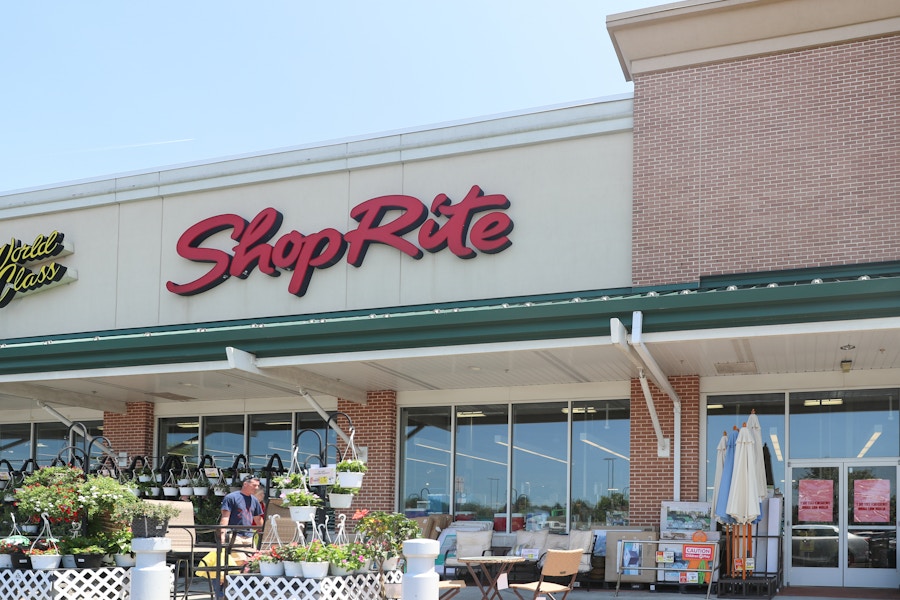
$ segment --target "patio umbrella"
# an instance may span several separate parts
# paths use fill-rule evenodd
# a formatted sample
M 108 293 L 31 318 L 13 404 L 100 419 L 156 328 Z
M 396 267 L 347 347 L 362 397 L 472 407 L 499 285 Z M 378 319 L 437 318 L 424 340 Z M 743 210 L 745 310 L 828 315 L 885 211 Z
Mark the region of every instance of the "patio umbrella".
M 753 452 L 755 456 L 755 473 L 757 484 L 757 489 L 761 500 L 765 499 L 767 495 L 767 486 L 764 462 L 763 446 L 760 423 L 754 408 L 747 422 L 747 426 L 752 437 L 753 445 Z
M 725 452 L 721 472 L 721 477 L 718 478 L 718 486 L 714 491 L 715 500 L 714 509 L 714 515 L 717 521 L 724 524 L 733 523 L 735 522 L 734 518 L 729 515 L 727 511 L 727 506 L 732 480 L 734 464 L 734 457 L 736 442 L 738 435 L 738 431 L 736 427 L 725 436 Z
M 723 436 L 721 437 L 717 447 L 716 463 L 712 502 L 711 504 L 714 511 L 717 504 L 718 496 L 720 492 L 722 473 L 724 465 L 727 441 L 727 432 L 723 431 Z
M 741 557 L 741 565 L 742 577 L 746 577 L 748 555 L 752 556 L 752 542 L 751 523 L 759 519 L 760 513 L 760 499 L 756 475 L 756 456 L 753 437 L 745 422 L 736 440 L 734 458 L 733 475 L 726 508 L 727 512 L 737 523 L 737 540 L 733 539 L 735 559 Z

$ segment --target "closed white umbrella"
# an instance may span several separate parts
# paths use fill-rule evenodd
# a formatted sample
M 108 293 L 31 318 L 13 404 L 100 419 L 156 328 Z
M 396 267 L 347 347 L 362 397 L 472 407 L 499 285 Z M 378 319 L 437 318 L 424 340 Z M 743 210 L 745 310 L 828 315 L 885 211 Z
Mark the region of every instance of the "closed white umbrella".
M 715 510 L 720 492 L 720 489 L 727 445 L 727 432 L 724 432 L 717 447 L 716 463 L 713 494 L 711 504 L 713 511 L 713 516 L 715 517 Z
M 734 466 L 726 510 L 727 514 L 734 518 L 736 522 L 741 524 L 750 523 L 757 519 L 760 514 L 760 497 L 757 484 L 756 473 L 756 457 L 752 435 L 745 423 L 741 429 L 736 440 Z
M 755 473 L 760 500 L 764 500 L 767 496 L 767 483 L 760 421 L 753 409 L 746 425 L 750 431 L 754 445 L 753 450 L 755 457 Z

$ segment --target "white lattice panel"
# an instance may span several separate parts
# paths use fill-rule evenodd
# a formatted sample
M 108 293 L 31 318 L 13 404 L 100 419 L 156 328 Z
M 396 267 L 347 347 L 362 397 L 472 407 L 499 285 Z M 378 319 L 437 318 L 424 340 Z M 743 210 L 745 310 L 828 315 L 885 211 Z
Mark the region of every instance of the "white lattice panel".
M 320 579 L 309 579 L 298 577 L 273 577 L 250 574 L 229 576 L 226 579 L 225 600 L 237 600 L 245 598 L 265 598 L 269 600 L 371 600 L 380 597 L 381 580 L 378 574 L 357 575 L 341 577 L 327 577 Z M 394 590 L 398 590 L 402 579 L 402 574 L 399 570 L 385 573 L 385 583 Z
M 58 569 L 42 571 L 28 570 L 0 570 L 0 600 L 130 600 L 131 568 L 115 568 L 81 569 Z M 173 567 L 169 566 L 170 593 L 174 580 Z

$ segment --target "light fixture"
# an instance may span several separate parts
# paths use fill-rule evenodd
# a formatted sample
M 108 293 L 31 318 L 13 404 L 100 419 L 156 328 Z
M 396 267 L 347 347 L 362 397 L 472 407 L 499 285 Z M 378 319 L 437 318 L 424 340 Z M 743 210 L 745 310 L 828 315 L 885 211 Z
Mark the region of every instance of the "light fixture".
M 849 359 L 845 359 L 840 362 L 841 371 L 844 373 L 848 373 L 852 370 L 853 361 Z
M 873 433 L 868 440 L 861 450 L 857 457 L 858 458 L 862 458 L 870 449 L 875 442 L 880 436 L 882 432 L 882 425 L 875 425 Z
M 783 462 L 783 458 L 779 440 L 777 434 L 777 428 L 771 426 L 769 435 L 773 445 L 773 451 L 776 457 L 779 462 Z
M 843 405 L 843 399 L 837 398 L 833 398 L 829 399 L 824 399 L 804 400 L 804 406 L 828 406 Z
M 711 410 L 720 409 L 724 408 L 724 404 L 708 404 L 707 406 L 707 410 Z
M 848 351 L 852 350 L 856 348 L 856 346 L 848 343 L 840 347 L 840 349 L 844 351 Z
M 596 408 L 592 406 L 585 407 L 573 407 L 571 410 L 572 414 L 593 414 L 597 412 Z M 560 410 L 564 414 L 568 414 L 570 411 L 568 407 L 565 407 Z
M 486 415 L 481 411 L 459 411 L 456 416 L 459 418 L 468 418 L 479 417 L 483 417 Z

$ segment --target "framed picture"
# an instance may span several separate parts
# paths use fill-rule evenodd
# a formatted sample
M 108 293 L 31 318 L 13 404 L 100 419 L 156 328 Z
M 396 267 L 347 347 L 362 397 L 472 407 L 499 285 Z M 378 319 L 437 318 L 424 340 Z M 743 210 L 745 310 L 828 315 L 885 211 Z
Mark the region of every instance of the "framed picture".
M 707 502 L 686 502 L 664 501 L 662 505 L 660 523 L 660 539 L 690 539 L 692 532 L 701 531 L 708 532 L 713 530 L 714 526 L 711 504 Z

